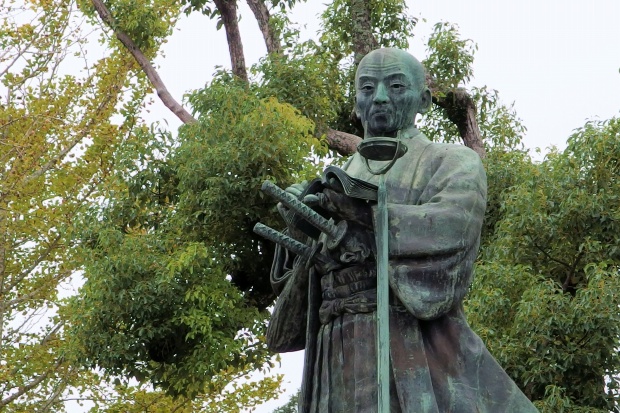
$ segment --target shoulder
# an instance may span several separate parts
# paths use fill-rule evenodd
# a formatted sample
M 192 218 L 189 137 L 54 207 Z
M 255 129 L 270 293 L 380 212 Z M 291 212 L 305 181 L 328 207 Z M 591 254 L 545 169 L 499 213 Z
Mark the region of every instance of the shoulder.
M 441 177 L 452 180 L 456 179 L 460 181 L 476 182 L 479 187 L 484 189 L 485 193 L 487 184 L 486 173 L 481 158 L 475 151 L 463 145 L 431 142 L 427 147 L 422 156 L 421 162 L 427 165 L 432 176 Z
M 472 170 L 484 172 L 484 168 L 480 156 L 473 150 L 463 145 L 455 144 L 431 142 L 423 153 L 423 161 L 432 164 L 432 169 L 436 170 L 440 168 L 446 170 Z
M 457 161 L 479 165 L 482 164 L 480 157 L 475 151 L 463 145 L 455 144 L 431 142 L 427 150 L 427 156 L 440 161 Z

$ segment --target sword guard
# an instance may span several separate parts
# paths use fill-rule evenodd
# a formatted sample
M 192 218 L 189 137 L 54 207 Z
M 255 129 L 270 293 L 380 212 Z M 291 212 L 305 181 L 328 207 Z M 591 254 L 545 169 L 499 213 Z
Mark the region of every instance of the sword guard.
M 332 236 L 327 236 L 327 241 L 326 245 L 328 250 L 332 250 L 336 248 L 340 243 L 344 237 L 347 232 L 348 226 L 347 221 L 343 220 L 336 225 L 336 232 L 335 236 L 331 237 Z

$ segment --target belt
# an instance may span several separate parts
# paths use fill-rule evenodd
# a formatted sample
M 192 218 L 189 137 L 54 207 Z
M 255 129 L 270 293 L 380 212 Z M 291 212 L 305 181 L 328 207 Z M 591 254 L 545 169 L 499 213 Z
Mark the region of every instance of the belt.
M 321 279 L 322 297 L 322 301 L 319 311 L 319 318 L 322 324 L 326 324 L 333 319 L 345 313 L 353 314 L 362 313 L 368 313 L 376 311 L 376 264 L 373 262 L 365 265 L 350 267 L 324 275 Z M 390 304 L 394 306 L 401 306 L 398 300 L 390 293 Z

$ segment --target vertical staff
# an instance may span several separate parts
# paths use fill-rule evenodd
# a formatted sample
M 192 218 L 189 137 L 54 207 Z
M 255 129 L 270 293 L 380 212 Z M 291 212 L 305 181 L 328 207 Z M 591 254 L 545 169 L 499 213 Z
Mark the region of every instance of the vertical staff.
M 385 174 L 381 174 L 378 189 L 378 217 L 376 231 L 377 255 L 377 353 L 378 385 L 379 389 L 378 396 L 378 411 L 381 413 L 388 413 L 390 409 L 389 378 L 390 374 L 389 358 L 390 354 L 389 347 L 389 291 L 388 268 L 388 228 L 387 195 L 385 179 Z
M 378 413 L 390 413 L 390 398 L 389 385 L 390 373 L 389 292 L 389 283 L 388 272 L 389 260 L 388 237 L 388 221 L 386 175 L 398 159 L 407 152 L 407 146 L 400 140 L 400 130 L 395 138 L 381 137 L 365 138 L 358 146 L 358 152 L 362 157 L 369 172 L 374 175 L 379 175 L 379 182 L 377 195 L 378 207 L 375 235 L 377 250 L 377 310 L 376 317 L 377 331 L 376 338 L 377 360 L 378 397 Z M 369 160 L 384 161 L 390 161 L 378 170 L 374 170 L 370 167 Z M 367 123 L 363 129 L 367 131 Z

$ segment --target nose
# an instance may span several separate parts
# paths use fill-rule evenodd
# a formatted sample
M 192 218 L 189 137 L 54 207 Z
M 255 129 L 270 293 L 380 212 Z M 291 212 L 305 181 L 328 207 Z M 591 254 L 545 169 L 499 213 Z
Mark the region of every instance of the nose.
M 381 83 L 380 82 L 377 86 L 376 92 L 375 96 L 373 100 L 374 103 L 379 104 L 387 103 L 389 100 L 387 92 L 387 88 Z

